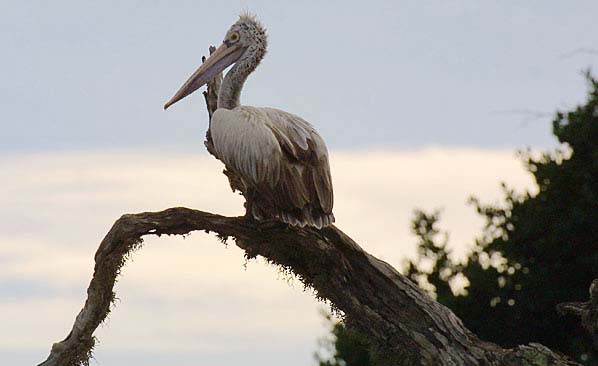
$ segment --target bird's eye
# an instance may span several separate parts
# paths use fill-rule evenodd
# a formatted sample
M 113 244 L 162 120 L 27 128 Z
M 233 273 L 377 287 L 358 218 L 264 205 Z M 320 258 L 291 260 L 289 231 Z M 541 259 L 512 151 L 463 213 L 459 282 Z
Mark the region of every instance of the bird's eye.
M 230 35 L 229 40 L 232 42 L 237 42 L 239 39 L 240 38 L 238 33 L 236 32 L 235 32 Z

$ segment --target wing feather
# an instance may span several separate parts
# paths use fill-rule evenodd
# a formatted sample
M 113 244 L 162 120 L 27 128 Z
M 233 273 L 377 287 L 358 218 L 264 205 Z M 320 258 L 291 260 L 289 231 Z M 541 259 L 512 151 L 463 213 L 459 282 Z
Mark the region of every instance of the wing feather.
M 258 108 L 243 106 L 230 110 L 218 109 L 213 115 L 210 129 L 214 148 L 219 159 L 253 185 L 264 188 L 264 195 L 281 211 L 278 215 L 283 221 L 302 226 L 307 224 L 296 218 L 302 217 L 309 223 L 317 227 L 328 226 L 332 223 L 333 191 L 326 145 L 313 126 L 298 116 L 280 110 L 269 108 Z
M 327 214 L 331 214 L 333 205 L 333 191 L 327 149 L 323 140 L 311 124 L 299 117 L 290 113 L 270 108 L 263 108 L 272 123 L 271 128 L 281 147 L 283 154 L 289 161 L 303 167 L 303 177 L 302 182 L 306 192 L 308 199 L 312 202 L 319 202 L 320 209 Z

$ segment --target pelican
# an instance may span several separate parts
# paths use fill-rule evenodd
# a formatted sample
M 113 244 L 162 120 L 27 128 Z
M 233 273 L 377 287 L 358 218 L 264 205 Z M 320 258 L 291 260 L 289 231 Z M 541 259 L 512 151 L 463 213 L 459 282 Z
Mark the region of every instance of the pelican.
M 229 29 L 222 44 L 189 78 L 164 107 L 165 109 L 189 95 L 207 83 L 229 66 L 234 64 L 223 80 L 219 91 L 216 111 L 212 115 L 208 136 L 213 146 L 213 153 L 235 177 L 228 174 L 233 190 L 239 189 L 246 200 L 246 217 L 249 221 L 278 220 L 293 226 L 321 228 L 331 225 L 335 219 L 333 213 L 333 192 L 327 148 L 324 141 L 312 125 L 300 117 L 284 111 L 272 108 L 260 108 L 240 105 L 241 90 L 247 78 L 257 67 L 266 53 L 267 45 L 266 30 L 254 16 L 243 14 Z

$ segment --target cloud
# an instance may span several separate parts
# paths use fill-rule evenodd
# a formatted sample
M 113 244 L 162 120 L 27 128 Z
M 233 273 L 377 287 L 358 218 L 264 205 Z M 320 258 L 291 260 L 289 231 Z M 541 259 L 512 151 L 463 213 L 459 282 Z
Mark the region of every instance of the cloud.
M 158 210 L 174 206 L 186 206 L 228 215 L 242 215 L 242 199 L 231 192 L 219 162 L 211 157 L 147 152 L 108 151 L 36 154 L 2 157 L 0 163 L 3 175 L 0 204 L 0 322 L 7 331 L 0 333 L 0 351 L 19 351 L 43 358 L 52 343 L 66 335 L 85 298 L 85 290 L 92 273 L 94 252 L 114 220 L 124 213 Z M 144 246 L 125 267 L 117 286 L 117 295 L 121 298 L 108 323 L 97 332 L 102 345 L 96 351 L 106 356 L 120 352 L 160 352 L 165 357 L 174 352 L 240 352 L 244 350 L 301 349 L 304 358 L 297 358 L 296 365 L 309 364 L 317 337 L 325 332 L 318 311 L 319 305 L 301 284 L 279 274 L 276 268 L 258 260 L 245 264 L 242 252 L 233 245 L 226 247 L 210 235 L 195 233 L 184 239 L 179 237 L 148 238 Z M 501 179 L 519 189 L 532 188 L 532 180 L 511 152 L 469 149 L 430 148 L 414 151 L 391 151 L 331 152 L 337 224 L 367 250 L 397 267 L 406 256 L 413 255 L 415 239 L 408 231 L 412 208 L 444 208 L 442 226 L 450 229 L 453 246 L 458 253 L 463 253 L 483 222 L 465 202 L 472 193 L 490 202 L 499 200 Z

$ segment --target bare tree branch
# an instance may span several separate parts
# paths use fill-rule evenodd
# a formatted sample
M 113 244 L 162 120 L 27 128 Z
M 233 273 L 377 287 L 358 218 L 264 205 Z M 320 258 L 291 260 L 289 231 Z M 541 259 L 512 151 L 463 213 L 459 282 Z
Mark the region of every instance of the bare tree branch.
M 577 55 L 583 54 L 588 55 L 598 55 L 598 49 L 595 48 L 581 47 L 565 53 L 560 54 L 559 57 L 561 59 L 567 59 Z
M 207 86 L 207 91 L 204 91 L 203 93 L 210 120 L 213 114 L 217 108 L 218 94 L 223 77 L 222 78 L 222 73 L 220 73 L 214 77 L 214 79 L 209 82 Z M 209 49 L 211 55 L 217 48 L 211 45 Z M 202 64 L 206 60 L 205 55 L 202 59 Z
M 539 120 L 543 120 L 549 117 L 553 116 L 553 113 L 530 109 L 508 109 L 506 110 L 499 110 L 491 111 L 490 114 L 495 115 L 512 115 L 517 116 L 521 118 L 518 128 L 523 128 L 527 126 L 530 122 L 534 122 Z
M 525 360 L 543 357 L 551 362 L 532 364 L 537 365 L 574 365 L 576 364 L 540 345 L 533 344 L 506 351 L 493 344 L 481 341 L 463 326 L 462 322 L 447 308 L 437 303 L 414 284 L 389 265 L 367 253 L 339 229 L 332 227 L 320 231 L 294 228 L 275 222 L 268 222 L 255 226 L 247 225 L 242 218 L 230 218 L 185 208 L 173 208 L 160 212 L 125 215 L 117 220 L 96 251 L 94 274 L 88 289 L 88 297 L 69 334 L 64 340 L 53 345 L 50 355 L 41 365 L 46 366 L 72 366 L 86 364 L 94 344 L 93 332 L 105 318 L 115 297 L 113 286 L 122 266 L 133 251 L 141 246 L 143 235 L 181 235 L 196 231 L 214 232 L 221 238 L 234 238 L 236 245 L 245 250 L 247 257 L 260 256 L 295 273 L 302 282 L 314 289 L 318 298 L 328 300 L 345 315 L 347 323 L 356 328 L 368 337 L 384 365 L 528 365 Z

